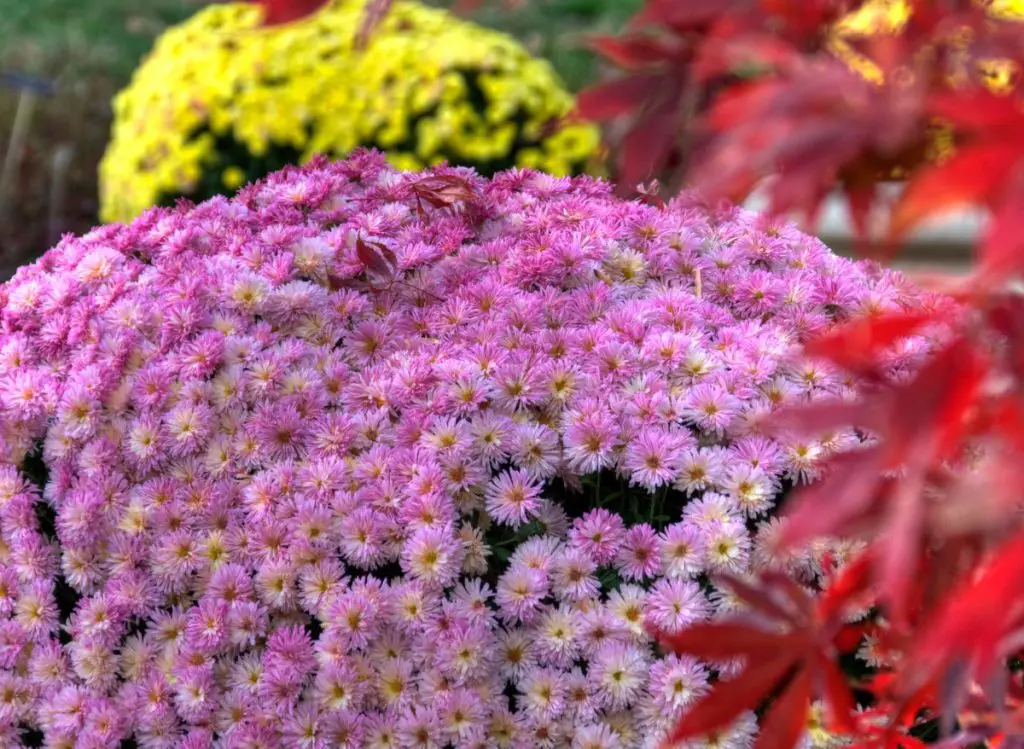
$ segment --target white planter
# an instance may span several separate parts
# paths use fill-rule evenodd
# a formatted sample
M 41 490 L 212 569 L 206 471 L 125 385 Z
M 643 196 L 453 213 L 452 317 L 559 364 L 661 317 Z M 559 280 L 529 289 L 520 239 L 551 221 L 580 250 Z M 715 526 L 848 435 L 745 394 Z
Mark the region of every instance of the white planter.
M 928 262 L 963 262 L 969 259 L 985 218 L 984 211 L 966 210 L 952 213 L 923 225 L 904 242 L 900 257 L 909 260 Z M 817 227 L 803 227 L 818 236 L 836 252 L 846 254 L 853 249 L 853 231 L 845 201 L 837 192 L 827 199 L 819 217 Z M 758 190 L 744 204 L 747 209 L 761 211 L 767 209 L 767 201 L 762 190 Z M 902 189 L 901 183 L 889 183 L 883 187 L 883 192 L 894 198 Z

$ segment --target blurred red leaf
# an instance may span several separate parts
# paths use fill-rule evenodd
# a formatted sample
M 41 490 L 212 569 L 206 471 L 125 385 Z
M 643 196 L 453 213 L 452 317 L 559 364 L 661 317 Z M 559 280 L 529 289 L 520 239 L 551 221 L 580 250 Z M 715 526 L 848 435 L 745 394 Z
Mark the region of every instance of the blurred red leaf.
M 740 676 L 727 682 L 721 682 L 686 713 L 673 729 L 668 738 L 671 743 L 702 736 L 728 726 L 742 713 L 757 708 L 794 669 L 796 662 L 792 654 L 772 652 L 767 659 L 748 665 Z
M 818 604 L 820 614 L 827 620 L 841 615 L 843 606 L 851 600 L 856 600 L 869 589 L 871 580 L 871 568 L 874 563 L 874 550 L 870 548 L 840 569 L 820 597 Z
M 955 455 L 961 442 L 969 432 L 969 421 L 982 402 L 990 361 L 963 336 L 930 358 L 913 381 L 883 390 L 865 404 L 860 423 L 870 422 L 881 439 L 880 446 L 837 456 L 829 462 L 824 479 L 798 492 L 781 535 L 785 543 L 794 544 L 819 536 L 839 536 L 861 531 L 878 540 L 875 570 L 880 596 L 888 604 L 890 616 L 898 626 L 905 623 L 912 577 L 917 568 L 924 532 L 926 499 L 923 491 L 927 477 Z M 920 322 L 909 319 L 890 326 L 884 340 Z M 849 409 L 837 404 L 837 427 L 853 419 Z M 827 410 L 809 411 L 815 427 L 820 426 Z M 880 473 L 899 469 L 899 479 L 881 480 Z M 795 410 L 792 419 L 799 423 L 800 410 Z
M 879 449 L 873 448 L 838 456 L 831 460 L 825 477 L 800 489 L 791 500 L 791 508 L 787 512 L 787 522 L 782 530 L 781 543 L 787 546 L 796 546 L 814 539 L 832 535 L 840 527 L 851 533 L 865 530 L 861 523 L 878 515 L 879 506 L 888 489 L 888 483 L 879 479 L 885 454 Z
M 938 91 L 931 94 L 928 101 L 928 109 L 935 116 L 947 121 L 963 132 L 1001 137 L 1019 135 L 1024 119 L 1024 112 L 1016 95 L 1000 95 L 983 88 L 972 88 L 965 91 Z
M 629 186 L 653 178 L 682 133 L 679 115 L 679 102 L 673 98 L 668 98 L 655 106 L 652 110 L 643 114 L 623 140 L 620 147 L 619 164 L 620 169 L 619 176 L 622 185 Z
M 899 341 L 915 334 L 924 326 L 938 321 L 934 314 L 921 312 L 893 313 L 878 317 L 867 317 L 855 320 L 809 342 L 805 347 L 806 356 L 825 358 L 858 377 L 873 380 L 879 379 L 879 354 Z
M 683 3 L 676 0 L 648 0 L 645 5 L 632 21 L 634 27 L 649 24 L 663 25 L 678 31 L 696 30 L 705 26 L 722 17 L 748 14 L 756 9 L 756 0 L 687 0 Z
M 603 121 L 638 111 L 641 106 L 665 84 L 664 76 L 655 74 L 632 76 L 597 85 L 581 92 L 577 98 L 577 112 L 581 117 L 595 121 Z
M 757 32 L 733 34 L 714 44 L 706 43 L 702 45 L 693 65 L 695 79 L 705 81 L 744 68 L 756 67 L 773 68 L 796 64 L 801 58 L 799 51 L 786 41 L 769 34 Z
M 264 8 L 263 25 L 268 26 L 280 25 L 300 20 L 314 13 L 330 0 L 257 0 Z
M 856 248 L 859 254 L 863 256 L 877 254 L 870 237 L 871 226 L 870 221 L 873 209 L 879 198 L 877 183 L 871 180 L 866 180 L 860 183 L 847 182 L 842 185 L 841 192 L 845 196 L 851 222 L 857 242 Z M 892 254 L 892 245 L 883 248 L 886 255 Z
M 855 729 L 854 717 L 856 710 L 856 703 L 848 685 L 846 677 L 842 670 L 832 660 L 818 656 L 818 668 L 823 677 L 823 689 L 826 703 L 829 707 L 829 719 L 833 730 L 845 733 L 852 733 Z M 850 653 L 852 649 L 839 648 L 839 653 Z M 863 630 L 864 625 L 855 628 L 859 630 Z M 862 631 L 857 632 L 862 638 Z
M 942 163 L 925 167 L 913 176 L 894 207 L 890 221 L 890 236 L 899 239 L 926 219 L 969 205 L 990 205 L 997 198 L 1024 151 L 1020 144 L 996 141 L 963 147 Z
M 941 610 L 929 619 L 908 657 L 907 668 L 903 670 L 900 685 L 904 692 L 918 690 L 921 684 L 960 662 L 971 663 L 975 680 L 984 681 L 1001 659 L 1010 654 L 1004 651 L 1004 639 L 1024 625 L 1024 613 L 1019 604 L 1024 594 L 1024 532 L 1018 532 L 1008 538 L 998 547 L 979 571 L 963 580 L 949 593 Z
M 760 0 L 760 7 L 783 27 L 782 32 L 792 37 L 804 38 L 822 36 L 830 26 L 851 11 L 858 4 L 843 0 Z
M 769 585 L 763 590 L 740 578 L 732 576 L 720 576 L 717 581 L 722 588 L 730 590 L 738 599 L 748 604 L 751 608 L 787 625 L 795 625 L 800 615 L 808 615 L 810 610 L 808 605 L 793 608 L 794 599 L 792 590 L 788 590 L 788 595 L 780 596 L 790 585 L 791 581 L 785 577 L 766 572 L 761 580 Z M 796 598 L 797 603 L 810 604 L 804 599 Z
M 669 43 L 665 40 L 649 36 L 634 35 L 623 37 L 597 36 L 588 39 L 588 46 L 614 64 L 627 71 L 634 71 L 639 69 L 662 66 L 672 61 L 690 58 L 689 47 Z
M 735 657 L 755 655 L 764 652 L 777 652 L 797 644 L 798 640 L 794 636 L 770 632 L 737 623 L 720 622 L 695 624 L 679 633 L 659 637 L 662 644 L 674 651 L 698 654 L 710 660 L 727 660 Z
M 813 694 L 813 676 L 811 671 L 805 669 L 799 672 L 792 680 L 783 693 L 768 709 L 761 723 L 761 729 L 755 747 L 757 749 L 789 749 L 797 745 L 806 729 L 806 716 Z
M 717 136 L 695 167 L 693 179 L 698 188 L 714 197 L 733 193 L 738 185 L 754 184 L 768 176 L 774 177 L 767 189 L 770 213 L 797 212 L 814 217 L 824 200 L 853 163 L 879 164 L 849 183 L 859 187 L 857 210 L 863 216 L 869 212 L 874 193 L 863 189 L 864 182 L 879 180 L 885 164 L 917 145 L 926 116 L 922 85 L 872 84 L 837 61 L 805 61 L 789 66 L 784 73 L 733 89 L 715 102 L 705 118 Z M 894 60 L 910 52 L 898 47 Z
M 984 230 L 979 253 L 980 257 L 979 275 L 982 283 L 989 281 L 997 281 L 1020 274 L 1024 269 L 1024 159 L 1020 159 L 1016 165 L 1015 184 L 1007 185 L 1008 189 Z M 1020 155 L 1024 157 L 1024 147 Z

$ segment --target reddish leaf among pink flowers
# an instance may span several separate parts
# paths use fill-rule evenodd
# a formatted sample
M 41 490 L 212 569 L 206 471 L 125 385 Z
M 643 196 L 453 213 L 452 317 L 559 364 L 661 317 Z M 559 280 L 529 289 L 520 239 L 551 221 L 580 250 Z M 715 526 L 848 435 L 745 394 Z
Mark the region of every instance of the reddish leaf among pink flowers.
M 674 651 L 713 661 L 742 657 L 744 665 L 743 672 L 720 683 L 685 714 L 670 734 L 669 743 L 694 738 L 725 728 L 745 711 L 755 709 L 773 698 L 757 746 L 772 749 L 789 749 L 796 746 L 805 729 L 807 710 L 817 690 L 824 696 L 837 726 L 852 727 L 853 698 L 833 660 L 836 650 L 835 641 L 843 629 L 842 617 L 823 616 L 808 592 L 783 574 L 764 573 L 757 587 L 726 575 L 719 582 L 747 604 L 753 618 L 700 623 L 673 635 L 659 637 L 660 642 Z
M 436 208 L 450 207 L 458 203 L 471 203 L 479 196 L 468 179 L 454 174 L 448 174 L 416 179 L 409 185 L 412 192 L 418 200 L 424 201 Z
M 786 546 L 796 546 L 814 539 L 835 534 L 838 528 L 844 528 L 847 533 L 865 532 L 878 514 L 880 504 L 891 483 L 879 480 L 884 458 L 881 449 L 869 449 L 835 457 L 830 461 L 824 478 L 798 491 L 787 514 L 787 522 L 782 530 L 781 543 Z
M 660 636 L 660 642 L 675 652 L 697 654 L 710 660 L 726 660 L 759 652 L 766 653 L 777 652 L 791 648 L 800 642 L 794 635 L 782 635 L 742 624 L 728 622 L 696 624 L 676 634 Z
M 879 376 L 880 355 L 899 341 L 915 334 L 924 326 L 939 322 L 933 314 L 923 312 L 893 313 L 878 317 L 868 317 L 855 320 L 809 342 L 805 347 L 806 356 L 826 358 L 857 377 L 877 380 Z
M 397 271 L 397 259 L 394 251 L 381 243 L 370 240 L 365 240 L 361 237 L 356 240 L 356 248 L 357 256 L 366 268 L 367 276 L 372 286 L 383 288 L 388 286 L 394 281 Z
M 726 727 L 745 711 L 757 708 L 793 672 L 797 662 L 791 654 L 770 651 L 758 661 L 747 666 L 741 675 L 727 682 L 721 682 L 686 713 L 669 734 L 668 741 L 672 743 L 703 736 Z M 798 718 L 803 722 L 806 714 L 806 704 Z M 795 742 L 784 748 L 795 747 Z
M 852 600 L 856 601 L 869 589 L 871 580 L 871 569 L 874 563 L 874 549 L 869 547 L 852 561 L 843 566 L 830 581 L 827 587 L 820 597 L 818 602 L 819 614 L 825 618 L 830 619 L 842 615 L 844 606 Z
M 989 372 L 990 360 L 962 336 L 930 359 L 911 383 L 885 387 L 864 404 L 863 416 L 855 423 L 870 424 L 881 439 L 880 446 L 837 456 L 826 467 L 826 478 L 798 492 L 782 533 L 785 543 L 798 543 L 820 536 L 835 536 L 861 533 L 879 540 L 874 572 L 880 583 L 880 595 L 889 607 L 889 614 L 897 624 L 905 623 L 911 580 L 919 562 L 926 521 L 924 487 L 928 476 L 954 457 L 984 397 L 983 385 Z M 896 332 L 923 323 L 909 318 L 889 326 L 878 340 L 895 339 Z M 846 404 L 836 404 L 834 427 L 849 426 L 854 418 Z M 814 420 L 807 425 L 821 428 L 827 421 L 828 405 L 807 410 Z M 880 474 L 899 469 L 900 478 L 882 479 Z M 789 425 L 800 424 L 800 409 L 796 409 Z M 831 340 L 842 340 L 841 333 Z
M 770 705 L 762 721 L 761 729 L 754 749 L 789 749 L 796 746 L 806 730 L 807 723 L 806 716 L 813 694 L 814 685 L 812 671 L 804 669 L 793 678 L 779 698 Z

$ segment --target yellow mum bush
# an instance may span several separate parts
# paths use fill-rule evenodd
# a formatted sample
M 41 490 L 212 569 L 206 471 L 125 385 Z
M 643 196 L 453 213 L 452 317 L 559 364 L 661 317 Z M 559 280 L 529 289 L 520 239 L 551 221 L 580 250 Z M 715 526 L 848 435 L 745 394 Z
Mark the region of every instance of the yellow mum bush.
M 152 205 L 171 203 L 181 195 L 198 200 L 233 189 L 288 164 L 305 161 L 320 152 L 337 158 L 360 146 L 379 147 L 398 168 L 415 169 L 445 161 L 474 167 L 485 174 L 513 166 L 536 168 L 560 175 L 578 173 L 595 164 L 601 133 L 592 123 L 558 123 L 575 105 L 548 62 L 535 59 L 513 38 L 411 1 L 398 2 L 361 52 L 354 45 L 365 0 L 336 0 L 300 22 L 272 28 L 260 27 L 261 8 L 249 3 L 213 4 L 162 35 L 127 87 L 115 98 L 112 138 L 100 168 L 101 218 L 105 221 L 127 221 Z

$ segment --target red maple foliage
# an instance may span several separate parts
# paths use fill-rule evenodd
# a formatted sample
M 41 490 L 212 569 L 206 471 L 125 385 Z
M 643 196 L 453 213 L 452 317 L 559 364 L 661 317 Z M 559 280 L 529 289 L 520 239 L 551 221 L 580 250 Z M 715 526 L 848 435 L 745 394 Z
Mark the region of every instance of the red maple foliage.
M 825 198 L 837 188 L 845 197 L 865 248 L 885 257 L 911 230 L 939 214 L 968 205 L 987 209 L 991 216 L 979 245 L 976 271 L 960 283 L 946 285 L 956 305 L 858 320 L 808 345 L 807 354 L 830 359 L 866 386 L 857 403 L 814 405 L 777 413 L 775 428 L 817 430 L 853 425 L 881 438 L 870 447 L 830 459 L 823 480 L 801 490 L 790 505 L 782 542 L 797 545 L 823 536 L 857 536 L 867 548 L 818 599 L 800 596 L 782 576 L 770 575 L 737 593 L 760 623 L 728 621 L 703 624 L 663 641 L 667 646 L 706 658 L 743 657 L 742 675 L 720 685 L 681 719 L 674 738 L 689 738 L 720 728 L 745 709 L 765 708 L 759 749 L 795 746 L 812 696 L 825 697 L 837 729 L 852 734 L 858 747 L 922 747 L 921 723 L 938 718 L 946 731 L 957 729 L 962 740 L 1024 745 L 1024 712 L 1016 659 L 1024 648 L 1024 527 L 1018 466 L 1024 461 L 1024 301 L 1018 281 L 1024 276 L 1024 113 L 1019 72 L 999 94 L 986 87 L 979 71 L 994 58 L 1024 64 L 1024 24 L 995 21 L 986 3 L 969 0 L 910 0 L 911 16 L 901 34 L 860 41 L 856 50 L 878 65 L 882 82 L 869 81 L 830 51 L 830 28 L 863 3 L 840 0 L 649 0 L 622 36 L 595 40 L 595 48 L 623 70 L 621 75 L 580 95 L 579 113 L 597 120 L 626 119 L 629 126 L 618 147 L 619 175 L 627 186 L 659 175 L 695 186 L 709 198 L 742 198 L 766 178 L 771 211 L 804 214 L 812 223 Z M 871 641 L 892 656 L 863 692 L 856 716 L 835 663 L 838 609 L 867 591 L 877 613 Z M 934 352 L 910 382 L 887 381 L 879 355 L 905 336 L 941 329 Z M 925 159 L 937 119 L 953 130 L 955 153 L 937 164 Z M 906 188 L 893 205 L 884 204 L 879 186 L 898 169 L 907 175 Z M 883 235 L 868 237 L 869 217 L 880 208 L 890 221 Z
M 263 23 L 267 26 L 274 26 L 294 22 L 314 13 L 329 2 L 329 0 L 256 0 L 264 9 Z
M 678 653 L 692 654 L 714 663 L 739 658 L 746 664 L 739 674 L 715 688 L 682 718 L 668 738 L 669 743 L 699 737 L 729 725 L 744 711 L 773 699 L 766 711 L 758 749 L 793 746 L 803 731 L 805 714 L 816 691 L 824 692 L 835 725 L 854 731 L 854 697 L 836 660 L 848 629 L 834 595 L 816 598 L 783 574 L 771 574 L 762 581 L 772 583 L 762 591 L 736 578 L 723 577 L 720 582 L 748 606 L 745 619 L 694 625 L 677 634 L 659 637 L 662 644 Z M 852 587 L 863 588 L 865 576 Z M 841 588 L 846 591 L 850 584 L 846 581 Z

